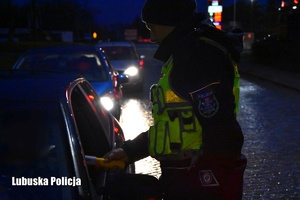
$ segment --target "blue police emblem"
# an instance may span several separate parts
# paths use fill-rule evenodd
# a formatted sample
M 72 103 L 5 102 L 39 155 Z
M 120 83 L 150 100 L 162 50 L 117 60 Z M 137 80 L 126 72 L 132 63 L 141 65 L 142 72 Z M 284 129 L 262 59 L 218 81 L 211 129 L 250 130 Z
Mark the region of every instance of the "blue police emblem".
M 210 118 L 212 117 L 217 113 L 219 109 L 219 105 L 218 101 L 215 96 L 214 92 L 211 90 L 209 91 L 203 91 L 197 95 L 198 103 L 199 101 L 198 108 L 199 112 L 202 116 L 206 118 Z

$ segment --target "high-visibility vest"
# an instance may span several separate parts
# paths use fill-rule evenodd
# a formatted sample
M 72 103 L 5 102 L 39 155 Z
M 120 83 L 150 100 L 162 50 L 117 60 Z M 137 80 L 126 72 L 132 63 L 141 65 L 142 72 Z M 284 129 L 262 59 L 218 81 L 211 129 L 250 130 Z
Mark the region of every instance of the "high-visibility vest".
M 193 110 L 191 103 L 176 95 L 170 86 L 169 80 L 169 76 L 173 66 L 173 59 L 172 55 L 162 68 L 162 76 L 158 82 L 158 83 L 152 86 L 150 91 L 151 99 L 153 106 L 152 110 L 154 121 L 154 125 L 149 128 L 149 151 L 151 156 L 157 158 L 158 160 L 167 159 L 183 159 L 190 156 L 190 153 L 196 151 L 200 150 L 202 142 L 202 128 Z
M 152 86 L 150 91 L 151 101 L 153 105 L 152 112 L 154 120 L 154 125 L 149 128 L 149 152 L 151 156 L 157 158 L 158 160 L 169 159 L 183 159 L 194 155 L 200 151 L 202 143 L 202 128 L 200 123 L 193 110 L 191 103 L 177 95 L 171 88 L 169 80 L 169 76 L 173 66 L 173 59 L 172 55 L 162 68 L 162 76 L 158 82 L 158 83 Z M 233 94 L 235 98 L 235 114 L 238 114 L 239 100 L 239 93 L 240 89 L 239 82 L 239 75 L 237 65 L 231 57 L 227 49 L 218 43 L 208 38 L 200 37 L 199 39 L 219 48 L 230 60 L 234 69 L 235 75 L 233 86 Z

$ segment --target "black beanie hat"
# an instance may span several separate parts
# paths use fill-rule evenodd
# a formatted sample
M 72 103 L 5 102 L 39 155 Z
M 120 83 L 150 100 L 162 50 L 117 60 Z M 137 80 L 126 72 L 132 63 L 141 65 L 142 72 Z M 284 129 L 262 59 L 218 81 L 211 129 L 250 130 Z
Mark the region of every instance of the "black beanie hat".
M 189 19 L 193 16 L 196 11 L 196 0 L 147 0 L 142 10 L 142 21 L 144 22 L 162 25 L 172 26 L 176 26 L 184 20 Z

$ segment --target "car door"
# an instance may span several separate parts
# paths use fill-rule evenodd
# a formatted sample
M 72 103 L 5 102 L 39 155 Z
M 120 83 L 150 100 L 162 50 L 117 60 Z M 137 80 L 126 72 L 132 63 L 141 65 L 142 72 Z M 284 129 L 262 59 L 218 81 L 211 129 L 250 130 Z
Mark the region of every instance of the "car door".
M 78 134 L 81 143 L 82 149 L 84 155 L 89 155 L 99 157 L 103 157 L 106 153 L 112 149 L 114 142 L 112 141 L 113 139 L 111 119 L 112 119 L 109 113 L 102 108 L 95 106 L 100 105 L 99 98 L 91 87 L 86 81 L 82 81 L 73 88 L 70 97 L 70 102 L 72 113 L 74 117 Z M 103 189 L 105 185 L 107 172 L 101 168 L 92 166 L 87 166 L 87 170 L 93 186 L 94 186 L 97 196 L 101 197 L 103 194 Z

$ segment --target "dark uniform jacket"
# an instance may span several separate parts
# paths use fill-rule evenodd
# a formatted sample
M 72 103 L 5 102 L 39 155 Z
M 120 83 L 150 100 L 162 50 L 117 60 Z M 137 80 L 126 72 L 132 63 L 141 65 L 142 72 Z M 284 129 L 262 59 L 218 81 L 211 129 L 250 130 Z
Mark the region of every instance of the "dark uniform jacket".
M 165 38 L 155 54 L 154 57 L 162 61 L 166 62 L 171 55 L 173 56 L 174 65 L 170 77 L 170 84 L 174 91 L 181 97 L 190 101 L 202 127 L 203 141 L 202 147 L 203 153 L 203 157 L 214 162 L 224 162 L 224 160 L 234 160 L 240 156 L 244 138 L 240 127 L 236 119 L 234 111 L 235 106 L 233 92 L 232 92 L 234 76 L 233 66 L 228 56 L 218 48 L 199 39 L 200 35 L 216 41 L 226 47 L 235 61 L 238 61 L 240 52 L 242 50 L 241 39 L 233 36 L 239 36 L 242 34 L 232 34 L 231 36 L 217 29 L 209 22 L 205 20 L 196 25 L 187 23 L 177 27 Z M 142 133 L 133 140 L 126 141 L 123 146 L 124 151 L 127 153 L 131 162 L 138 160 L 149 155 L 148 150 L 148 132 Z M 211 99 L 210 103 L 217 108 L 214 112 L 209 114 L 209 116 L 200 109 L 200 105 L 204 102 L 203 95 Z

